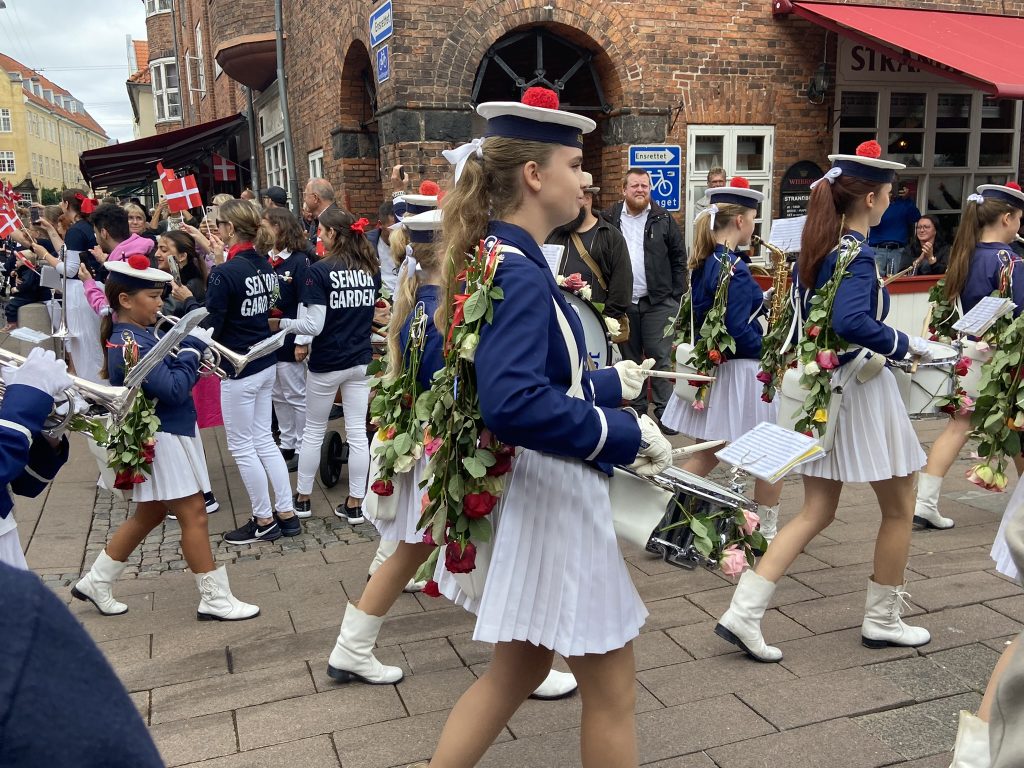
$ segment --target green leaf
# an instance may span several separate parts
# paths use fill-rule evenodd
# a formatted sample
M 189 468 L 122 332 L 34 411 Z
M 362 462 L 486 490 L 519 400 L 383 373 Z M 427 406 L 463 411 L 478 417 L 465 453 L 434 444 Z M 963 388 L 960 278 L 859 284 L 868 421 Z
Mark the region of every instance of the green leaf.
M 694 534 L 695 537 L 699 538 L 708 536 L 708 530 L 705 522 L 697 518 L 692 518 L 690 521 L 690 528 Z
M 394 442 L 394 447 L 396 455 L 401 456 L 407 454 L 411 451 L 413 443 L 412 437 L 407 433 L 403 433 L 396 436 Z
M 448 488 L 448 493 L 454 502 L 461 502 L 464 495 L 464 482 L 461 475 L 455 474 L 449 479 Z M 435 538 L 435 541 L 440 541 L 440 538 Z
M 475 453 L 475 457 L 485 468 L 489 468 L 495 465 L 497 460 L 493 452 L 488 449 L 478 449 Z
M 464 317 L 467 324 L 476 322 L 484 317 L 490 304 L 489 297 L 481 291 L 478 291 L 473 293 L 464 305 Z
M 464 533 L 468 530 L 469 526 L 469 519 L 464 515 L 459 515 L 458 519 L 456 523 L 455 529 L 457 533 Z
M 706 557 L 710 556 L 713 550 L 713 544 L 710 539 L 703 537 L 695 537 L 694 542 L 694 546 L 700 553 Z
M 504 298 L 504 293 L 502 288 L 498 286 L 492 286 L 489 292 L 491 299 L 496 300 L 500 300 Z
M 490 541 L 492 533 L 492 528 L 488 517 L 469 519 L 468 525 L 470 537 L 474 542 L 480 543 Z
M 474 456 L 468 456 L 462 459 L 462 463 L 466 470 L 473 478 L 483 478 L 486 474 L 486 468 L 483 463 Z

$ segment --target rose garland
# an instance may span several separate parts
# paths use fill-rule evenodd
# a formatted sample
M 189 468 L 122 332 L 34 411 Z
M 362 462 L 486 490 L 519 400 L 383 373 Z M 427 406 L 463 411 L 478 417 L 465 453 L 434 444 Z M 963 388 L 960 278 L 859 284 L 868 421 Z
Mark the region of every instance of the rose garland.
M 727 253 L 723 259 L 715 255 L 708 258 L 720 259 L 719 280 L 712 305 L 703 322 L 693 352 L 693 357 L 698 373 L 709 376 L 714 368 L 726 361 L 729 353 L 734 353 L 736 349 L 735 339 L 727 332 L 726 317 L 729 284 L 735 271 L 735 261 L 730 261 Z M 700 384 L 692 405 L 695 410 L 704 411 L 712 382 L 705 382 Z
M 801 372 L 800 385 L 809 392 L 804 401 L 803 414 L 796 424 L 794 429 L 810 436 L 823 436 L 827 428 L 828 408 L 831 398 L 831 379 L 834 369 L 839 366 L 839 354 L 848 348 L 848 343 L 837 335 L 832 327 L 832 316 L 839 287 L 843 279 L 849 275 L 848 268 L 861 250 L 861 243 L 853 237 L 843 237 L 840 242 L 836 266 L 832 276 L 811 298 L 811 307 L 804 325 L 804 336 L 798 348 L 798 362 Z
M 758 529 L 760 519 L 757 513 L 747 509 L 723 507 L 705 510 L 705 504 L 695 497 L 681 501 L 676 496 L 675 503 L 683 519 L 660 530 L 667 531 L 685 526 L 693 533 L 693 545 L 706 559 L 717 562 L 723 573 L 730 577 L 740 575 L 748 566 L 753 567 L 755 560 L 755 551 L 763 552 L 768 544 Z
M 954 340 L 959 337 L 960 333 L 951 326 L 959 320 L 955 302 L 947 298 L 945 288 L 947 278 L 943 277 L 930 289 L 928 297 L 931 307 L 931 313 L 928 327 L 932 341 Z
M 453 314 L 444 348 L 444 367 L 436 373 L 432 388 L 420 396 L 416 403 L 416 414 L 429 420 L 426 451 L 429 456 L 419 529 L 424 530 L 424 542 L 437 546 L 419 572 L 418 579 L 431 579 L 441 547 L 445 545 L 445 568 L 452 573 L 470 573 L 476 568 L 477 545 L 490 539 L 492 532 L 489 516 L 496 506 L 503 491 L 503 477 L 511 468 L 515 447 L 501 444 L 485 426 L 480 410 L 474 361 L 481 328 L 493 318 L 493 304 L 503 298 L 503 290 L 494 284 L 494 277 L 502 259 L 497 243 L 487 246 L 482 241 L 458 280 L 463 283 L 465 292 L 454 297 Z M 436 584 L 430 583 L 428 594 L 436 593 Z
M 762 340 L 760 363 L 761 369 L 757 375 L 757 380 L 763 384 L 761 400 L 767 403 L 772 402 L 779 387 L 785 371 L 795 360 L 796 351 L 791 347 L 783 354 L 783 350 L 789 338 L 795 312 L 793 301 L 785 301 L 780 315 L 768 328 Z

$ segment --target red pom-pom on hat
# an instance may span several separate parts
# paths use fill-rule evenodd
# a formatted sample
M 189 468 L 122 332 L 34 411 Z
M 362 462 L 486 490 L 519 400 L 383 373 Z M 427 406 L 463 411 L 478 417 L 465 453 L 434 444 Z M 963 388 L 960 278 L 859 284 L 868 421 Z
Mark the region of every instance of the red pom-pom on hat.
M 729 183 L 729 186 L 736 188 L 740 188 L 749 189 L 750 185 L 749 181 L 745 177 L 739 176 L 734 176 Z
M 1024 191 L 1019 183 L 1011 181 L 1004 185 L 1011 189 L 1018 191 Z
M 523 95 L 521 101 L 524 105 L 555 110 L 559 109 L 559 98 L 556 92 L 550 89 L 535 86 L 527 89 Z
M 857 156 L 866 157 L 874 159 L 879 159 L 882 153 L 882 149 L 879 143 L 873 139 L 858 145 L 855 152 Z
M 427 196 L 436 196 L 440 190 L 439 186 L 436 182 L 429 180 L 424 180 L 419 187 L 419 194 Z
M 142 254 L 133 254 L 126 259 L 127 263 L 132 269 L 143 270 L 150 268 L 150 261 L 148 257 Z

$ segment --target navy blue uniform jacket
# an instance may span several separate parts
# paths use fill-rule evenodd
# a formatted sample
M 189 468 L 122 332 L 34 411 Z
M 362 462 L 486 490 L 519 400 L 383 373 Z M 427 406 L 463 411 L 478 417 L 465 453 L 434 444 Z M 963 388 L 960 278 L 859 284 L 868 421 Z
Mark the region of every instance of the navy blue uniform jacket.
M 444 366 L 443 353 L 443 339 L 435 327 L 433 318 L 439 302 L 440 287 L 435 285 L 424 285 L 417 288 L 416 303 L 423 303 L 426 316 L 426 324 L 424 346 L 417 378 L 421 386 L 426 390 L 431 388 L 433 375 Z M 415 306 L 400 331 L 400 347 L 403 352 L 407 349 L 412 321 L 415 314 Z
M 965 283 L 961 293 L 962 312 L 967 313 L 982 299 L 993 294 L 999 287 L 1000 272 L 1004 266 L 1012 262 L 1010 298 L 1016 305 L 1013 315 L 1018 317 L 1024 309 L 1024 267 L 1020 276 L 1015 272 L 1022 260 L 1010 248 L 1007 244 L 980 242 L 971 258 Z
M 68 442 L 66 436 L 55 450 L 40 434 L 45 420 L 53 407 L 53 400 L 47 393 L 30 386 L 17 384 L 7 387 L 0 405 L 0 518 L 7 518 L 13 507 L 12 493 L 27 497 L 37 497 L 68 459 Z
M 699 332 L 707 314 L 712 308 L 723 264 L 727 260 L 734 264 L 734 273 L 729 282 L 726 315 L 726 329 L 736 342 L 736 351 L 730 354 L 730 358 L 760 359 L 763 331 L 758 319 L 763 309 L 763 293 L 751 274 L 748 265 L 734 253 L 727 252 L 723 245 L 718 245 L 714 253 L 693 270 L 691 278 L 695 328 L 695 337 L 699 337 Z

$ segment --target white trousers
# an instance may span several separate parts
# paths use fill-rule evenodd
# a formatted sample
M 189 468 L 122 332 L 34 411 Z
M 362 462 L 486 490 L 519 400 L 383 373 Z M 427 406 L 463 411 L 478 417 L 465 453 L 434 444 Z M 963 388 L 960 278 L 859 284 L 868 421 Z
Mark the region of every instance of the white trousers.
M 254 516 L 265 520 L 273 517 L 268 484 L 268 476 L 275 495 L 274 507 L 278 512 L 290 511 L 294 508 L 286 463 L 273 439 L 271 424 L 272 406 L 272 393 L 277 370 L 272 366 L 260 372 L 240 379 L 226 379 L 221 384 L 221 405 L 228 447 L 235 461 L 251 502 Z
M 301 440 L 306 421 L 305 388 L 306 365 L 298 362 L 276 362 L 276 378 L 272 398 L 280 432 L 280 445 L 281 449 L 298 450 L 301 446 Z
M 0 535 L 0 562 L 4 563 L 18 569 L 25 570 L 29 570 L 21 545 L 17 528 L 13 528 Z
M 360 500 L 365 496 L 369 466 L 369 448 L 366 427 L 366 418 L 369 402 L 369 382 L 364 365 L 333 372 L 308 372 L 306 380 L 306 423 L 302 438 L 298 471 L 297 494 L 308 495 L 312 491 L 314 475 L 319 465 L 321 450 L 331 409 L 340 387 L 349 450 L 348 467 L 349 495 Z

